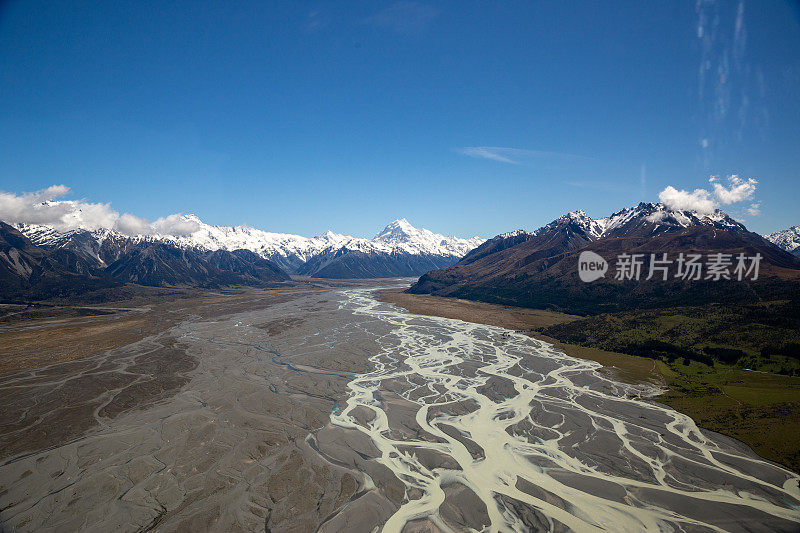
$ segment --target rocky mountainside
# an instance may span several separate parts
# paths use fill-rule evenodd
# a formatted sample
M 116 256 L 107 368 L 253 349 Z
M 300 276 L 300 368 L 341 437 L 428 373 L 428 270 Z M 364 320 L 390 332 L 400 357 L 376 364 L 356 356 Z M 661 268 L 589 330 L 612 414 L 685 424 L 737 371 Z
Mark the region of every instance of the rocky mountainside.
M 436 234 L 426 229 L 415 228 L 404 218 L 391 223 L 372 239 L 347 238 L 335 241 L 330 245 L 318 251 L 295 271 L 299 274 L 318 277 L 333 278 L 410 277 L 418 276 L 423 273 L 453 265 L 473 248 L 483 242 L 481 238 L 463 239 Z
M 793 226 L 793 227 L 763 236 L 768 240 L 784 250 L 796 256 L 800 257 L 800 226 Z
M 18 228 L 36 244 L 53 249 L 69 249 L 83 259 L 86 269 L 91 265 L 104 267 L 119 259 L 122 250 L 145 243 L 165 245 L 184 250 L 200 250 L 205 252 L 247 250 L 291 273 L 318 277 L 347 278 L 418 276 L 428 271 L 453 265 L 468 252 L 483 242 L 479 237 L 465 239 L 437 234 L 425 229 L 417 229 L 404 219 L 395 220 L 371 239 L 351 237 L 329 231 L 317 237 L 305 237 L 297 235 L 268 232 L 246 226 L 217 226 L 207 224 L 194 215 L 184 215 L 184 221 L 192 224 L 197 230 L 185 236 L 161 235 L 146 235 L 130 238 L 108 230 L 59 232 L 45 226 L 19 224 Z
M 581 211 L 569 213 L 533 232 L 518 231 L 495 237 L 474 250 L 453 267 L 428 272 L 409 291 L 531 307 L 556 309 L 579 314 L 587 314 L 631 308 L 654 307 L 711 301 L 750 301 L 798 290 L 800 275 L 800 260 L 785 252 L 719 210 L 709 214 L 671 210 L 662 204 L 643 203 L 595 221 Z M 731 262 L 739 252 L 749 257 L 761 253 L 760 276 L 757 281 L 705 280 L 691 280 L 675 277 L 677 265 L 672 264 L 666 281 L 657 278 L 645 281 L 650 265 L 650 253 L 660 258 L 664 252 L 674 261 L 681 254 L 698 253 L 705 258 L 714 253 L 731 254 Z M 609 263 L 609 271 L 605 277 L 591 283 L 582 282 L 578 275 L 578 257 L 582 251 L 593 251 Z M 614 269 L 618 255 L 625 254 L 642 254 L 641 280 L 615 279 Z
M 117 284 L 101 272 L 87 266 L 78 255 L 68 249 L 60 250 L 55 253 L 50 253 L 46 250 L 33 244 L 29 239 L 15 228 L 0 221 L 0 298 L 7 299 L 29 298 L 36 299 L 58 296 L 69 296 L 83 292 L 112 286 Z
M 143 239 L 133 239 L 110 232 L 91 232 L 80 230 L 63 233 L 53 232 L 41 227 L 30 233 L 38 237 L 36 245 L 29 237 L 10 225 L 0 222 L 0 297 L 7 299 L 41 299 L 73 295 L 129 283 L 153 286 L 193 286 L 214 287 L 228 285 L 260 285 L 290 280 L 289 275 L 273 263 L 248 250 L 222 250 L 210 251 Z
M 142 241 L 133 245 L 128 251 L 107 267 L 106 271 L 114 280 L 152 286 L 164 286 L 187 285 L 205 287 L 212 287 L 228 285 L 260 285 L 264 283 L 286 281 L 290 279 L 289 275 L 273 263 L 245 250 L 218 250 L 211 252 L 198 249 L 178 247 L 167 243 Z

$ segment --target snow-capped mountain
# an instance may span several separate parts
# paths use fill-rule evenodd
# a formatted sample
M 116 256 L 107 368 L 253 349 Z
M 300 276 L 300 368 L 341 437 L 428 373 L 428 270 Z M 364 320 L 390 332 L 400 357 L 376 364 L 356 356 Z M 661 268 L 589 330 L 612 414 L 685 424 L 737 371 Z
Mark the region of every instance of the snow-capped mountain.
M 404 218 L 393 221 L 388 225 L 372 239 L 373 243 L 383 243 L 391 247 L 393 251 L 402 251 L 408 253 L 424 253 L 433 255 L 462 257 L 470 250 L 481 244 L 485 239 L 474 237 L 465 239 L 437 234 L 424 228 L 420 229 L 414 227 Z
M 494 238 L 499 238 L 503 239 L 506 238 L 510 238 L 528 235 L 532 235 L 536 234 L 527 231 L 523 229 L 518 229 L 513 231 L 504 233 L 497 236 Z
M 512 240 L 517 243 L 541 235 L 558 231 L 579 235 L 586 241 L 593 241 L 610 235 L 621 236 L 646 228 L 647 233 L 654 234 L 692 226 L 706 226 L 732 230 L 745 230 L 744 226 L 720 210 L 707 214 L 690 211 L 673 210 L 661 203 L 641 203 L 636 206 L 620 210 L 607 217 L 593 219 L 582 210 L 572 211 L 531 232 L 521 229 L 498 235 L 485 244 L 493 241 Z
M 703 283 L 686 284 L 674 277 L 659 283 L 625 286 L 608 277 L 591 284 L 582 283 L 578 275 L 577 266 L 580 252 L 590 250 L 609 260 L 623 253 L 640 253 L 644 258 L 654 253 L 665 253 L 673 258 L 682 253 L 724 253 L 732 257 L 743 252 L 750 257 L 761 254 L 760 279 L 785 279 L 800 275 L 800 260 L 774 245 L 719 210 L 709 213 L 675 210 L 659 203 L 641 203 L 600 219 L 593 219 L 581 210 L 568 213 L 532 232 L 519 230 L 494 237 L 472 251 L 453 267 L 426 273 L 409 291 L 414 292 L 533 307 L 560 309 L 579 314 L 663 305 L 685 305 L 702 301 L 743 301 L 754 298 L 774 298 L 780 290 L 764 281 L 757 294 L 750 284 L 745 292 L 740 285 L 712 284 L 704 287 Z
M 720 210 L 705 214 L 694 211 L 674 210 L 661 203 L 643 203 L 633 207 L 626 208 L 616 212 L 609 216 L 595 220 L 590 217 L 582 210 L 573 211 L 534 231 L 530 235 L 537 235 L 552 229 L 567 226 L 582 230 L 590 241 L 611 235 L 621 236 L 646 227 L 648 232 L 656 234 L 666 231 L 693 226 L 708 226 L 722 229 L 745 230 L 744 226 Z M 522 230 L 518 230 L 507 235 L 513 235 Z
M 800 257 L 800 224 L 787 229 L 763 236 L 764 238 L 773 243 L 782 249 L 793 254 L 794 255 Z
M 458 264 L 472 263 L 482 258 L 532 240 L 536 241 L 540 247 L 539 254 L 556 254 L 570 251 L 606 237 L 653 237 L 661 234 L 694 226 L 710 227 L 732 231 L 747 231 L 744 226 L 719 210 L 706 214 L 690 211 L 673 210 L 660 203 L 641 203 L 636 206 L 620 210 L 607 217 L 594 220 L 582 210 L 572 211 L 533 231 L 520 229 L 498 235 L 470 251 Z
M 352 238 L 329 231 L 322 235 L 314 237 L 306 237 L 292 234 L 268 232 L 245 225 L 233 226 L 223 226 L 206 224 L 194 214 L 184 215 L 185 220 L 196 223 L 197 230 L 185 236 L 157 235 L 148 238 L 171 242 L 183 247 L 193 247 L 209 250 L 227 250 L 246 249 L 276 263 L 287 271 L 294 272 L 304 263 L 331 246 L 341 246 Z
M 425 229 L 416 228 L 404 219 L 395 220 L 371 239 L 346 236 L 330 231 L 315 237 L 269 232 L 247 226 L 222 226 L 206 224 L 198 216 L 190 214 L 182 217 L 195 231 L 183 236 L 152 234 L 128 238 L 110 230 L 59 232 L 47 226 L 17 224 L 17 228 L 36 244 L 41 246 L 81 248 L 87 258 L 95 257 L 101 265 L 106 262 L 99 250 L 106 239 L 127 239 L 135 243 L 144 242 L 164 243 L 183 249 L 197 249 L 206 251 L 227 250 L 248 250 L 292 273 L 328 277 L 382 277 L 422 275 L 426 270 L 448 267 L 485 240 L 478 237 L 465 239 L 437 234 Z
M 0 221 L 0 297 L 24 300 L 71 296 L 94 291 L 114 291 L 125 283 L 153 286 L 175 286 L 214 287 L 231 285 L 272 286 L 288 281 L 291 277 L 278 266 L 248 250 L 224 250 L 208 251 L 197 248 L 181 248 L 170 243 L 141 238 L 130 238 L 113 232 L 76 230 L 60 233 L 38 226 L 22 226 L 38 239 L 38 245 L 18 229 Z M 103 300 L 108 294 L 104 293 L 95 295 Z
M 705 226 L 738 231 L 746 231 L 745 227 L 721 210 L 716 210 L 710 213 L 701 213 L 694 211 L 672 209 L 662 203 L 647 203 L 643 202 L 634 207 L 623 209 L 609 216 L 597 220 L 598 238 L 614 233 L 619 236 L 621 229 L 626 233 L 647 227 L 649 232 L 656 233 L 694 226 Z
M 483 239 L 476 237 L 465 239 L 437 234 L 425 229 L 414 228 L 406 219 L 396 220 L 388 225 L 372 239 L 347 236 L 330 231 L 315 237 L 306 237 L 292 234 L 272 233 L 242 225 L 233 227 L 208 225 L 192 214 L 185 216 L 197 225 L 198 230 L 186 236 L 157 236 L 158 239 L 171 241 L 181 246 L 199 247 L 208 250 L 223 249 L 227 250 L 248 249 L 273 262 L 290 272 L 317 275 L 317 269 L 303 268 L 310 263 L 320 263 L 320 258 L 340 257 L 349 253 L 358 253 L 373 257 L 393 255 L 422 257 L 428 259 L 437 258 L 434 265 L 453 264 L 473 248 L 481 244 Z M 418 268 L 402 269 L 405 275 L 416 275 Z M 400 275 L 396 272 L 377 269 L 387 276 Z M 334 277 L 364 277 L 353 272 L 351 276 L 338 275 Z

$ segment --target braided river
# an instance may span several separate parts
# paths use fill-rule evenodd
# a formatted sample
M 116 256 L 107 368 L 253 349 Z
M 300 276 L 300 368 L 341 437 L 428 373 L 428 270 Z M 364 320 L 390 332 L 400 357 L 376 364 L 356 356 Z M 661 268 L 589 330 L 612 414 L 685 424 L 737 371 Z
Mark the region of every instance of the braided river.
M 565 530 L 586 531 L 724 531 L 734 530 L 797 531 L 800 519 L 798 475 L 759 457 L 735 440 L 700 430 L 690 418 L 647 398 L 659 391 L 652 385 L 633 386 L 617 382 L 595 362 L 568 357 L 551 346 L 511 330 L 442 318 L 418 316 L 376 300 L 369 290 L 344 290 L 341 309 L 385 323 L 388 331 L 376 339 L 382 350 L 370 359 L 374 369 L 351 380 L 346 408 L 332 412 L 331 424 L 367 436 L 380 453 L 374 460 L 388 468 L 405 485 L 406 499 L 381 528 L 385 533 L 398 532 L 422 520 L 445 532 L 454 527 L 440 515 L 440 505 L 458 489 L 464 504 L 476 510 L 470 529 L 493 531 Z

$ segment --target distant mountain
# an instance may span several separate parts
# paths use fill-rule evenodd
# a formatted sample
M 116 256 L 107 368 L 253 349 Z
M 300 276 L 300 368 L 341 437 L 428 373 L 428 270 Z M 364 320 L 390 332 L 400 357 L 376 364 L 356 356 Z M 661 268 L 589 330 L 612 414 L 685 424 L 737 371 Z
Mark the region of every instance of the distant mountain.
M 88 231 L 80 229 L 61 232 L 47 226 L 18 224 L 15 226 L 36 245 L 48 251 L 50 255 L 55 257 L 64 254 L 70 254 L 74 256 L 75 264 L 71 270 L 80 273 L 96 273 L 104 270 L 109 265 L 133 249 L 142 239 L 134 239 L 109 230 Z
M 426 229 L 415 228 L 405 219 L 396 220 L 388 225 L 372 239 L 351 237 L 329 231 L 322 235 L 310 238 L 297 235 L 266 232 L 246 226 L 229 227 L 207 225 L 194 215 L 187 215 L 187 219 L 195 223 L 199 229 L 191 234 L 183 237 L 160 237 L 161 239 L 172 240 L 182 246 L 191 246 L 210 250 L 221 249 L 246 249 L 274 262 L 291 273 L 317 277 L 340 278 L 392 277 L 401 276 L 418 276 L 429 270 L 446 267 L 454 264 L 473 248 L 481 244 L 484 240 L 477 237 L 466 239 L 436 234 Z
M 59 296 L 70 296 L 98 289 L 118 286 L 124 283 L 133 283 L 152 286 L 194 286 L 213 287 L 229 285 L 259 285 L 289 280 L 290 276 L 277 265 L 247 250 L 221 250 L 211 251 L 141 238 L 131 238 L 109 231 L 92 232 L 81 230 L 60 233 L 41 226 L 21 228 L 29 235 L 35 238 L 37 242 L 10 225 L 0 222 L 0 297 L 8 299 L 44 299 Z
M 229 285 L 257 285 L 267 282 L 276 282 L 289 280 L 290 276 L 273 263 L 245 250 L 220 250 L 209 252 L 198 249 L 179 247 L 168 243 L 143 241 L 138 243 L 107 267 L 106 272 L 114 279 L 137 284 L 153 286 L 167 286 L 186 285 L 206 287 Z
M 79 256 L 69 250 L 61 250 L 53 254 L 33 244 L 30 239 L 8 224 L 0 221 L 0 298 L 9 299 L 25 298 L 38 299 L 59 296 L 69 296 L 83 292 L 112 286 L 120 284 L 104 276 L 101 272 L 86 268 Z
M 417 276 L 428 271 L 452 266 L 470 250 L 484 241 L 480 238 L 462 239 L 436 234 L 426 229 L 417 229 L 404 218 L 391 223 L 372 239 L 345 238 L 347 240 L 338 240 L 316 253 L 296 270 L 298 274 L 317 277 L 334 278 L 409 277 Z
M 773 297 L 800 289 L 800 260 L 785 252 L 719 210 L 709 214 L 671 210 L 662 204 L 643 203 L 594 221 L 581 210 L 566 214 L 534 232 L 517 231 L 495 237 L 469 253 L 457 265 L 425 274 L 408 291 L 538 308 L 550 308 L 580 314 L 588 314 L 632 308 L 655 307 L 714 301 L 747 301 Z M 578 255 L 585 250 L 591 250 L 607 260 L 612 268 L 618 254 L 645 254 L 646 262 L 642 268 L 646 276 L 651 253 L 666 254 L 674 260 L 679 253 L 720 253 L 762 255 L 759 281 L 688 281 L 672 276 L 666 281 L 615 280 L 613 271 L 598 281 L 583 283 L 578 276 Z
M 403 253 L 447 257 L 462 257 L 470 250 L 481 244 L 485 239 L 474 237 L 466 239 L 436 234 L 426 229 L 415 228 L 404 218 L 393 221 L 388 225 L 370 241 L 376 250 L 399 252 Z
M 371 239 L 351 237 L 329 231 L 317 237 L 305 237 L 297 235 L 267 232 L 244 225 L 235 227 L 208 225 L 194 215 L 185 215 L 184 220 L 198 229 L 186 236 L 150 235 L 128 238 L 107 230 L 92 232 L 82 230 L 60 233 L 46 226 L 18 225 L 19 229 L 38 244 L 55 249 L 70 249 L 83 258 L 87 266 L 94 264 L 104 267 L 119 259 L 122 247 L 143 243 L 159 243 L 186 250 L 223 251 L 247 250 L 291 273 L 316 277 L 343 278 L 418 276 L 428 271 L 453 265 L 468 252 L 483 242 L 479 237 L 465 239 L 437 234 L 425 229 L 417 229 L 404 219 L 395 220 Z
M 460 262 L 462 264 L 470 263 L 488 255 L 498 252 L 534 238 L 536 234 L 527 232 L 521 229 L 511 232 L 502 234 L 486 241 L 465 255 Z
M 768 240 L 784 250 L 800 258 L 800 226 L 793 226 L 793 227 L 764 236 Z
M 395 277 L 413 277 L 418 276 L 422 273 L 450 266 L 459 259 L 453 256 L 442 256 L 420 253 L 411 253 L 400 251 L 387 252 L 351 250 L 346 247 L 342 247 L 317 255 L 298 269 L 298 274 L 324 278 L 372 278 Z

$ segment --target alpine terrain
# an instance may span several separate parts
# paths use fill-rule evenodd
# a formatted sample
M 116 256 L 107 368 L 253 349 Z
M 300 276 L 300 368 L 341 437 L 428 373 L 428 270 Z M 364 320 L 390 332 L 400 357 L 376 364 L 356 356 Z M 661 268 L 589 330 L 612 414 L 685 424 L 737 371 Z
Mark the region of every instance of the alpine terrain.
M 413 293 L 425 293 L 530 307 L 549 308 L 580 314 L 592 314 L 617 310 L 720 301 L 749 301 L 797 290 L 800 277 L 800 260 L 759 235 L 748 231 L 745 226 L 718 209 L 708 214 L 670 209 L 661 203 L 642 203 L 634 207 L 623 209 L 607 217 L 595 220 L 582 211 L 571 212 L 532 232 L 520 230 L 496 236 L 473 250 L 454 266 L 424 274 L 409 291 Z M 651 253 L 660 259 L 665 254 L 674 261 L 682 254 L 727 254 L 733 263 L 740 252 L 749 257 L 762 254 L 758 280 L 746 280 L 748 291 L 742 291 L 738 281 L 705 279 L 705 274 L 698 280 L 676 277 L 675 263 L 664 281 L 660 275 L 647 281 Z M 582 282 L 577 275 L 579 254 L 589 249 L 609 262 L 609 271 L 603 279 L 589 283 Z M 641 281 L 615 279 L 615 259 L 622 254 L 642 254 Z
M 417 229 L 404 219 L 394 221 L 371 239 L 352 237 L 330 232 L 314 237 L 265 232 L 245 225 L 233 227 L 207 225 L 194 215 L 183 215 L 183 221 L 195 231 L 181 236 L 156 234 L 129 236 L 108 229 L 59 231 L 47 225 L 28 224 L 2 225 L 0 261 L 4 297 L 47 297 L 70 294 L 128 283 L 153 286 L 191 286 L 258 285 L 289 280 L 291 274 L 330 278 L 367 278 L 419 276 L 425 272 L 451 266 L 470 250 L 484 242 L 479 238 L 464 239 L 436 234 L 426 229 Z
M 768 240 L 786 251 L 791 253 L 796 256 L 800 257 L 800 224 L 787 229 L 763 236 Z

